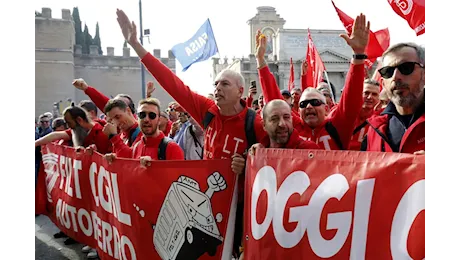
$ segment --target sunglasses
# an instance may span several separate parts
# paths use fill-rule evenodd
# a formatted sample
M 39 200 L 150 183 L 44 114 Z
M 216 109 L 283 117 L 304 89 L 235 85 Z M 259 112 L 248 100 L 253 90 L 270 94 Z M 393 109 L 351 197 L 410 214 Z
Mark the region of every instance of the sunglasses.
M 324 104 L 324 102 L 318 99 L 311 99 L 309 100 L 304 100 L 299 103 L 299 107 L 302 108 L 306 108 L 310 103 L 313 107 L 317 107 L 320 106 Z
M 387 79 L 392 77 L 396 68 L 397 68 L 399 72 L 404 75 L 409 75 L 414 71 L 415 67 L 415 65 L 419 65 L 422 69 L 425 66 L 417 62 L 405 62 L 395 66 L 387 66 L 382 68 L 378 70 L 380 74 L 383 78 Z
M 139 111 L 138 116 L 141 120 L 145 118 L 146 118 L 147 114 L 149 118 L 149 119 L 154 120 L 157 116 L 157 114 L 153 112 L 140 112 Z

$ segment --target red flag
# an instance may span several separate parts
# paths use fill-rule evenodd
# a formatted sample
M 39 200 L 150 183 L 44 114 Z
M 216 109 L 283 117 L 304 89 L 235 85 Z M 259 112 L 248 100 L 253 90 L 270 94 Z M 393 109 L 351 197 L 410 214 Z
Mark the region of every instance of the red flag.
M 388 0 L 388 2 L 396 13 L 407 21 L 409 25 L 415 32 L 417 36 L 421 35 L 425 33 L 425 0 Z
M 294 72 L 294 67 L 292 59 L 292 56 L 290 59 L 290 72 L 289 85 L 288 87 L 289 91 L 290 91 L 295 88 L 295 82 L 294 84 L 295 79 Z
M 321 81 L 322 79 L 323 72 L 326 70 L 323 62 L 312 40 L 311 35 L 309 29 L 308 30 L 308 43 L 306 61 L 308 62 L 307 77 L 307 87 L 311 87 L 316 88 Z
M 370 31 L 368 47 L 367 45 L 366 52 L 368 59 L 366 61 L 366 65 L 369 69 L 377 58 L 381 56 L 385 50 L 389 47 L 390 41 L 390 37 L 389 33 L 388 28 L 387 28 L 374 32 Z M 352 18 L 338 8 L 336 6 L 332 0 L 332 3 L 340 19 L 345 27 L 347 31 L 348 35 L 351 35 L 354 21 Z

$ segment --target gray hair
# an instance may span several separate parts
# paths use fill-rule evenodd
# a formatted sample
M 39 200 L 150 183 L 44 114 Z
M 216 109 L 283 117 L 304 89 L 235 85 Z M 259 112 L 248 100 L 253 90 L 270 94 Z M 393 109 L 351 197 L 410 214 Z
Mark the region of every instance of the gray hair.
M 365 79 L 364 84 L 368 84 L 373 85 L 379 87 L 380 87 L 380 86 L 379 82 L 373 79 L 367 78 L 369 79 Z
M 401 48 L 408 47 L 415 49 L 417 55 L 421 64 L 425 65 L 425 48 L 415 43 L 409 42 L 404 42 L 402 43 L 398 43 L 388 48 L 382 55 L 382 63 L 384 59 L 386 55 L 387 55 L 401 49 Z
M 238 87 L 239 86 L 244 87 L 245 85 L 245 80 L 242 74 L 233 70 L 229 69 L 224 69 L 215 77 L 218 78 L 225 73 L 229 75 L 231 75 L 232 78 L 236 79 Z
M 326 99 L 326 98 L 322 92 L 317 89 L 316 89 L 312 87 L 308 87 L 303 91 L 302 96 L 303 97 L 305 95 L 309 93 L 316 93 L 320 95 L 321 97 L 321 102 L 322 100 L 324 104 L 327 104 Z M 300 99 L 303 100 L 302 98 Z

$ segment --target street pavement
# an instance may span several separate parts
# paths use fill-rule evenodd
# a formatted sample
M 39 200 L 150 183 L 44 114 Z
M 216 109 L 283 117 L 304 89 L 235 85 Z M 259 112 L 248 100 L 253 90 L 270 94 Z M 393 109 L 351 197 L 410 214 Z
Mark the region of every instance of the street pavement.
M 51 222 L 47 216 L 42 215 L 35 217 L 35 260 L 79 260 L 86 259 L 86 255 L 81 252 L 82 244 L 65 245 L 64 242 L 67 239 L 65 238 L 54 239 L 53 234 L 58 233 L 59 229 Z

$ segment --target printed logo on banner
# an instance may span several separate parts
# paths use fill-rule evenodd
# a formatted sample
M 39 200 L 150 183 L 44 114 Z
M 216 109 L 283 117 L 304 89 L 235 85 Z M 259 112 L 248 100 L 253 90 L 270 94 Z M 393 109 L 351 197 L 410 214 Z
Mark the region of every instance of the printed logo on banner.
M 47 184 L 46 187 L 47 198 L 50 203 L 54 202 L 52 201 L 51 192 L 59 176 L 58 159 L 58 155 L 54 153 L 43 154 L 42 159 L 44 167 L 44 171 L 46 175 L 45 179 Z
M 210 256 L 214 256 L 217 251 L 217 247 L 223 242 L 223 238 L 220 234 L 216 222 L 220 223 L 223 219 L 222 214 L 218 212 L 214 218 L 210 200 L 215 192 L 223 191 L 227 188 L 226 181 L 219 172 L 215 172 L 207 178 L 208 188 L 205 192 L 200 191 L 199 183 L 192 178 L 185 176 L 181 176 L 177 182 L 173 182 L 170 187 L 165 198 L 156 222 L 156 225 L 152 225 L 154 232 L 153 239 L 156 250 L 163 259 L 176 260 L 185 259 L 190 260 L 197 259 L 207 252 Z
M 134 161 L 116 160 L 110 165 L 98 154 L 77 154 L 73 149 L 51 144 L 42 149 L 44 165 L 41 169 L 45 182 L 41 189 L 44 196 L 45 190 L 48 198 L 46 202 L 47 215 L 65 233 L 76 240 L 97 249 L 101 259 L 166 259 L 170 260 L 193 259 L 219 259 L 230 254 L 233 235 L 233 230 L 226 229 L 234 225 L 234 215 L 230 211 L 237 207 L 232 202 L 236 193 L 236 178 L 229 166 L 220 159 L 206 162 L 155 162 L 151 169 L 160 170 L 163 175 L 152 175 L 149 169 L 143 169 Z M 192 173 L 184 175 L 183 171 Z M 150 188 L 155 185 L 155 189 Z

